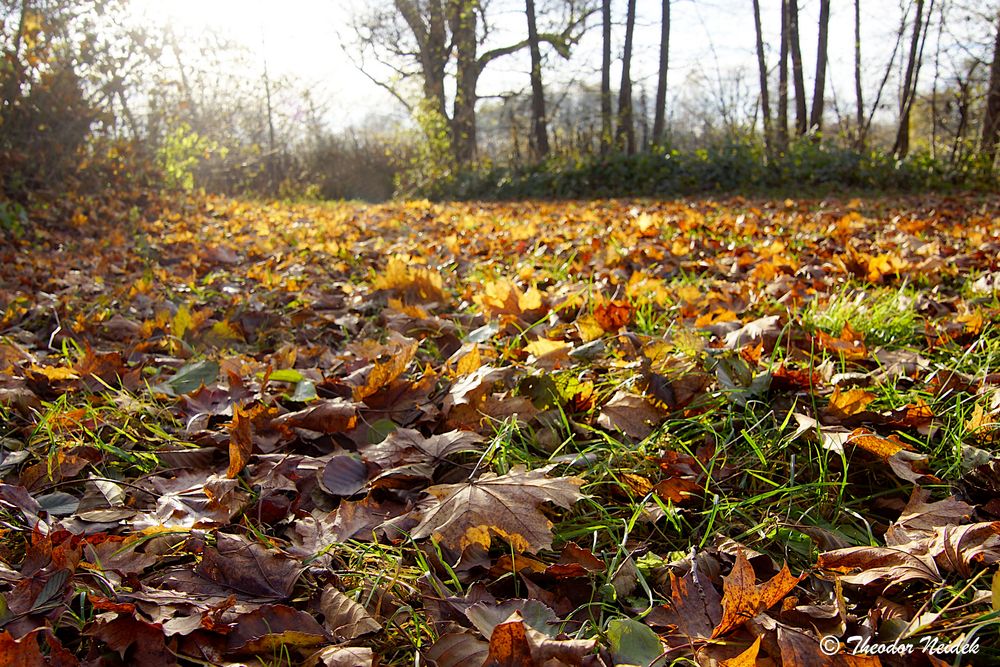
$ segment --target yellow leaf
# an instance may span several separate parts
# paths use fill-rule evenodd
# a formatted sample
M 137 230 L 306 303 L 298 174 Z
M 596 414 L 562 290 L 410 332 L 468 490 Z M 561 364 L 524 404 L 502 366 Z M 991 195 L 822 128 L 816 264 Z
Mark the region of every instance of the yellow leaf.
M 38 366 L 32 363 L 30 370 L 36 373 L 43 375 L 51 381 L 78 379 L 79 375 L 72 369 L 64 367 Z
M 828 416 L 836 418 L 846 418 L 865 411 L 870 404 L 877 399 L 877 395 L 862 389 L 851 389 L 843 392 L 838 385 L 831 396 L 829 405 L 824 411 Z
M 559 357 L 567 355 L 570 345 L 563 341 L 558 341 L 541 338 L 530 343 L 525 346 L 525 351 L 532 355 L 537 359 L 545 357 Z
M 459 377 L 471 374 L 477 370 L 482 366 L 481 356 L 478 347 L 474 345 L 471 349 L 458 360 L 456 367 L 456 373 Z
M 605 333 L 603 328 L 594 316 L 589 314 L 580 317 L 574 323 L 583 342 L 589 342 L 601 338 Z
M 231 323 L 226 320 L 215 322 L 211 330 L 212 334 L 224 340 L 243 341 L 243 336 L 234 327 Z
M 173 317 L 171 324 L 171 331 L 174 336 L 182 339 L 191 328 L 193 321 L 190 311 L 185 305 L 181 305 Z

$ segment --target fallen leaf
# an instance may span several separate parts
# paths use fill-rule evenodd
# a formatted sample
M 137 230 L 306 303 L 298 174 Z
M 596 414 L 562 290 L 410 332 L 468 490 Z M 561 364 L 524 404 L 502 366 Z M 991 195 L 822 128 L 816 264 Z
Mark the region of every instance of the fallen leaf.
M 779 602 L 801 581 L 802 577 L 795 577 L 791 575 L 786 564 L 774 577 L 759 586 L 755 584 L 756 576 L 750 564 L 741 550 L 738 554 L 731 573 L 723 579 L 723 595 L 721 603 L 723 608 L 723 616 L 711 634 L 713 638 L 724 636 L 748 620 L 769 609 Z
M 354 428 L 357 423 L 357 404 L 338 398 L 324 400 L 300 411 L 286 414 L 273 420 L 273 424 L 291 428 L 300 428 L 321 433 L 338 433 L 348 431 Z
M 265 598 L 288 598 L 302 570 L 298 561 L 278 552 L 272 551 L 260 544 L 241 537 L 218 532 L 216 547 L 207 547 L 202 560 L 195 569 L 198 574 L 208 580 L 242 594 Z
M 242 654 L 258 654 L 273 655 L 289 649 L 302 649 L 314 647 L 329 642 L 324 630 L 311 615 L 288 606 L 277 604 L 265 604 L 249 613 L 238 616 L 232 631 L 227 636 L 227 649 L 232 652 Z
M 438 500 L 436 505 L 424 512 L 422 520 L 413 533 L 413 537 L 419 539 L 431 536 L 459 552 L 469 545 L 478 544 L 488 549 L 493 537 L 503 538 L 517 552 L 536 552 L 550 547 L 552 542 L 551 523 L 539 509 L 543 502 L 551 502 L 566 509 L 584 497 L 578 490 L 584 481 L 575 477 L 547 478 L 546 474 L 551 467 L 528 471 L 519 465 L 503 476 L 488 473 L 466 483 L 433 486 L 427 491 Z
M 597 422 L 601 427 L 614 431 L 619 431 L 632 438 L 638 440 L 648 437 L 653 431 L 656 425 L 665 418 L 664 413 L 656 408 L 644 397 L 627 393 L 619 390 L 601 409 Z
M 342 641 L 349 641 L 361 636 L 379 631 L 383 628 L 362 606 L 332 586 L 328 586 L 323 592 L 320 599 L 319 608 L 323 616 L 323 625 L 333 636 Z
M 248 463 L 253 451 L 252 421 L 248 413 L 239 406 L 233 406 L 233 420 L 230 427 L 229 452 L 229 466 L 227 472 L 227 477 L 236 478 Z

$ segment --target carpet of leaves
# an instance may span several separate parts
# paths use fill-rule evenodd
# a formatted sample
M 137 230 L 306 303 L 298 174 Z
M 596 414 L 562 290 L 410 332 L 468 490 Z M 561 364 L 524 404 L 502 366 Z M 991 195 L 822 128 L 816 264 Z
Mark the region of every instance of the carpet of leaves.
M 1000 577 L 1000 429 L 1000 217 L 997 198 L 927 196 L 909 199 L 468 204 L 274 204 L 205 197 L 157 199 L 132 207 L 115 200 L 66 200 L 36 214 L 41 224 L 0 244 L 0 665 L 421 665 L 425 666 L 940 664 L 996 661 Z M 979 654 L 851 655 L 849 640 L 979 643 Z

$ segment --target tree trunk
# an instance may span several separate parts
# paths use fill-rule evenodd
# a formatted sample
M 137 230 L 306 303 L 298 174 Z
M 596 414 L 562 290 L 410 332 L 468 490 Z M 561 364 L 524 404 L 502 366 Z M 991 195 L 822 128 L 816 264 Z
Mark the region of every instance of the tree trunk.
M 653 128 L 653 143 L 659 146 L 662 145 L 665 128 L 667 81 L 668 75 L 669 53 L 670 18 L 670 0 L 662 0 L 661 29 L 660 51 L 655 114 Z
M 457 59 L 456 90 L 452 120 L 452 135 L 455 158 L 458 164 L 467 165 L 475 161 L 477 152 L 477 134 L 475 106 L 477 101 L 476 88 L 481 66 L 477 57 L 477 3 L 473 0 L 453 0 L 450 19 L 452 36 L 455 45 Z
M 981 150 L 992 165 L 996 157 L 997 144 L 1000 139 L 1000 17 L 998 17 L 998 26 L 990 72 L 990 76 L 986 102 L 981 143 Z
M 448 119 L 445 90 L 446 66 L 449 59 L 447 12 L 443 4 L 444 0 L 432 0 L 428 4 L 426 12 L 426 21 L 419 7 L 411 0 L 395 0 L 395 7 L 407 24 L 418 45 L 423 87 L 424 98 L 435 113 L 439 114 L 442 119 Z
M 788 0 L 782 0 L 781 9 L 781 24 L 779 66 L 778 134 L 778 147 L 781 152 L 786 151 L 788 147 L 788 66 L 789 36 Z
M 618 126 L 616 141 L 620 147 L 624 147 L 627 154 L 634 154 L 636 150 L 636 142 L 633 118 L 632 83 L 630 73 L 637 0 L 629 0 L 627 8 L 625 42 L 622 63 L 622 72 L 618 106 Z
M 856 102 L 857 148 L 860 152 L 864 147 L 864 108 L 862 82 L 861 46 L 860 0 L 854 0 L 854 55 L 855 59 L 854 66 L 854 79 Z
M 906 157 L 909 149 L 909 125 L 912 102 L 915 92 L 918 68 L 918 56 L 923 25 L 923 18 L 924 0 L 916 0 L 916 11 L 908 59 L 903 81 L 903 90 L 900 101 L 900 119 L 896 137 L 893 148 L 893 154 L 898 158 Z
M 825 85 L 828 45 L 828 37 L 830 14 L 830 0 L 820 0 L 819 31 L 817 45 L 817 58 L 812 107 L 809 122 L 810 130 L 818 132 L 822 130 L 822 122 L 824 107 Z
M 807 113 L 807 105 L 805 93 L 803 67 L 800 44 L 797 0 L 788 0 L 789 31 L 793 76 L 796 110 L 796 135 L 801 136 L 806 133 L 808 124 Z
M 601 90 L 601 131 L 600 144 L 602 153 L 606 153 L 611 146 L 613 133 L 612 122 L 612 102 L 610 70 L 611 64 L 611 0 L 602 0 L 602 67 Z
M 549 154 L 550 150 L 547 128 L 545 100 L 542 76 L 542 66 L 535 12 L 535 0 L 526 0 L 526 8 L 531 69 L 530 78 L 532 91 L 530 148 L 534 158 L 543 158 Z
M 766 154 L 769 158 L 773 157 L 773 141 L 767 71 L 763 42 L 759 0 L 753 0 L 753 5 L 756 40 L 756 46 L 760 85 L 760 98 Z

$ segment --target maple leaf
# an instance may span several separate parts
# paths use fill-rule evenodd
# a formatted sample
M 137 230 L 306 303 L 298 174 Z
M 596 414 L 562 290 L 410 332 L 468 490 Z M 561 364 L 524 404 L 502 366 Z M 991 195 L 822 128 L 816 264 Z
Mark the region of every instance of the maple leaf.
M 869 405 L 877 399 L 877 395 L 862 389 L 851 389 L 843 392 L 840 387 L 836 385 L 828 406 L 822 412 L 825 423 L 843 423 L 851 418 L 864 413 Z
M 818 567 L 838 572 L 842 581 L 858 585 L 897 584 L 912 580 L 941 581 L 941 572 L 956 572 L 964 576 L 970 576 L 972 561 L 987 564 L 1000 562 L 1000 522 L 962 523 L 972 514 L 972 507 L 954 497 L 928 504 L 929 491 L 916 486 L 909 502 L 898 520 L 890 526 L 885 535 L 886 547 L 851 547 L 825 552 L 820 555 Z
M 769 609 L 782 600 L 802 580 L 802 575 L 795 577 L 791 575 L 786 565 L 771 579 L 759 585 L 755 584 L 756 577 L 752 567 L 741 550 L 738 554 L 731 573 L 723 579 L 722 618 L 712 632 L 712 638 L 723 636 L 758 614 Z
M 551 523 L 539 509 L 547 501 L 567 509 L 585 496 L 578 491 L 584 480 L 576 477 L 549 478 L 545 475 L 554 466 L 528 471 L 520 464 L 502 477 L 490 472 L 466 483 L 431 486 L 428 490 L 439 502 L 424 513 L 421 522 L 414 530 L 413 536 L 418 539 L 432 536 L 444 544 L 460 552 L 474 543 L 488 549 L 494 536 L 502 538 L 517 552 L 534 552 L 551 547 L 552 542 Z
M 365 376 L 363 384 L 354 387 L 353 394 L 354 400 L 360 401 L 376 393 L 387 386 L 404 372 L 414 357 L 419 346 L 420 341 L 402 338 L 396 341 L 377 357 Z

